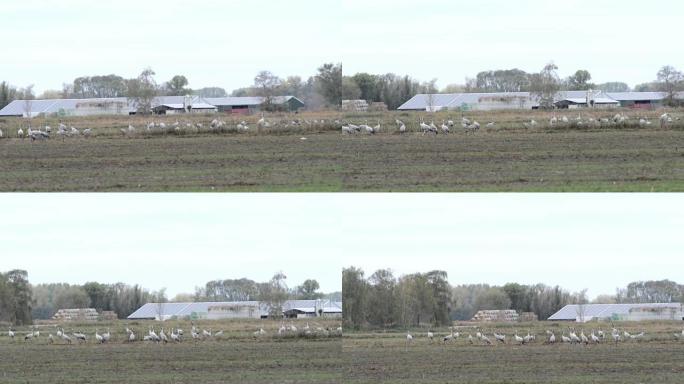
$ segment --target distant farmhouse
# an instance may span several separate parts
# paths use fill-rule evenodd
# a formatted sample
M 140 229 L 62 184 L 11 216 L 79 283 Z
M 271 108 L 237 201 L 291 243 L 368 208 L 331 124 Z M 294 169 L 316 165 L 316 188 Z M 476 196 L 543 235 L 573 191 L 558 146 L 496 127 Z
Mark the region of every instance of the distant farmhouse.
M 174 303 L 147 303 L 130 315 L 128 319 L 135 320 L 152 319 L 164 321 L 170 319 L 205 319 L 209 320 L 239 318 L 244 319 L 261 319 L 270 317 L 270 307 L 265 303 L 254 301 L 242 301 L 240 302 L 196 302 Z M 342 318 L 342 303 L 329 300 L 288 300 L 282 304 L 282 316 L 288 318 L 298 318 L 321 317 Z
M 673 320 L 684 321 L 684 305 L 680 303 L 639 303 L 637 304 L 592 304 L 576 305 L 578 304 L 567 305 L 547 319 L 551 321 L 572 321 L 577 322 L 600 321 L 632 321 L 655 320 Z
M 50 116 L 62 116 L 127 115 L 135 114 L 137 109 L 132 99 L 124 98 L 100 98 L 98 99 L 56 99 L 34 100 L 17 100 L 13 101 L 0 111 L 0 116 L 25 117 Z M 203 98 L 196 96 L 165 96 L 154 98 L 152 104 L 152 112 L 159 114 L 204 113 L 251 114 L 260 112 L 265 101 L 264 97 L 239 97 Z M 297 111 L 305 107 L 305 103 L 293 96 L 278 96 L 269 100 L 278 109 L 292 112 Z
M 537 98 L 529 92 L 503 92 L 501 93 L 463 93 L 441 94 L 418 94 L 397 108 L 401 111 L 425 111 L 458 110 L 464 111 L 473 110 L 484 111 L 518 109 L 539 109 L 539 103 Z M 667 94 L 660 92 L 619 92 L 615 93 L 598 91 L 563 91 L 556 94 L 554 98 L 555 107 L 562 109 L 591 108 L 612 108 L 619 107 L 652 109 L 662 107 Z M 680 93 L 677 98 L 684 100 L 684 93 Z

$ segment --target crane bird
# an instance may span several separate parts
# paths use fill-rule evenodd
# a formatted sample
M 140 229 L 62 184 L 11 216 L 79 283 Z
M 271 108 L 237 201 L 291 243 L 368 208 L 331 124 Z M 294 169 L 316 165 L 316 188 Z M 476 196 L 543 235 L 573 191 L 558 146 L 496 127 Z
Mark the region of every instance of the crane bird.
M 12 330 L 10 326 L 8 333 L 8 337 L 13 340 L 15 336 L 15 334 Z M 684 331 L 683 332 L 684 334 Z
M 569 336 L 571 340 L 572 343 L 580 343 L 581 341 L 582 340 L 578 337 L 574 331 L 570 331 Z
M 96 328 L 95 335 L 96 341 L 101 344 L 105 343 L 104 342 L 104 338 L 99 334 L 97 329 Z
M 217 332 L 214 335 L 214 337 L 220 338 L 219 337 L 223 336 L 223 332 L 224 334 L 223 330 L 221 330 Z
M 3 136 L 3 133 L 1 129 L 0 130 L 0 138 L 4 137 Z
M 450 126 L 446 125 L 444 119 L 443 122 L 440 128 L 444 134 L 448 134 L 450 132 L 449 127 Z
M 412 342 L 413 338 L 413 337 L 407 330 L 406 339 L 406 345 L 407 345 Z
M 585 335 L 583 330 L 582 330 L 580 335 L 580 339 L 582 343 L 586 345 L 587 344 L 589 343 L 589 340 L 587 336 Z
M 550 334 L 548 341 L 548 343 L 553 344 L 556 342 L 556 338 L 554 333 L 550 331 L 548 331 L 546 332 Z
M 168 338 L 166 334 L 165 335 L 164 330 L 165 329 L 161 328 L 159 335 L 161 341 L 165 342 L 163 343 L 168 343 Z
M 48 344 L 53 344 L 54 342 L 54 338 L 52 334 L 50 333 L 48 337 Z
M 434 335 L 429 329 L 427 333 L 427 338 L 432 341 L 434 337 Z
M 493 334 L 496 340 L 504 344 L 506 344 L 506 335 L 504 334 L 499 334 L 495 332 Z
M 130 330 L 128 338 L 128 342 L 133 342 L 137 339 L 136 338 L 135 334 L 131 331 Z
M 341 128 L 343 134 L 352 134 L 353 132 L 353 131 L 349 126 L 343 125 Z
M 82 342 L 87 342 L 87 336 L 84 334 L 80 332 L 73 332 L 72 335 L 76 338 L 79 343 Z
M 180 337 L 181 336 L 176 333 L 175 333 L 173 329 L 172 330 L 170 336 L 172 341 L 176 342 L 177 343 L 181 341 Z
M 481 339 L 484 343 L 488 345 L 492 345 L 492 341 L 485 335 L 483 334 L 481 337 Z
M 476 121 L 473 122 L 473 123 L 466 126 L 465 129 L 466 134 L 470 133 L 475 134 L 480 128 L 480 124 Z
M 72 341 L 71 337 L 67 335 L 67 334 L 62 331 L 62 333 L 61 337 L 67 344 L 71 344 L 72 342 Z
M 378 121 L 377 125 L 373 127 L 374 133 L 375 133 L 379 132 L 381 128 L 380 121 Z
M 621 337 L 619 333 L 614 328 L 614 330 L 611 334 L 612 339 L 613 339 L 616 344 L 620 341 L 621 341 Z
M 351 123 L 347 125 L 349 128 L 355 132 L 360 132 L 361 128 L 360 126 L 353 124 L 351 124 Z
M 570 337 L 564 335 L 564 332 L 561 336 L 561 341 L 564 343 L 572 343 L 572 341 Z
M 663 128 L 668 124 L 666 123 L 671 123 L 672 121 L 672 120 L 668 113 L 664 113 L 664 114 L 660 116 L 660 127 Z
M 109 342 L 111 338 L 111 334 L 109 328 L 108 328 L 106 333 L 102 334 L 103 342 Z
M 205 328 L 203 331 L 202 329 L 202 335 L 206 337 L 211 337 L 212 335 L 211 328 L 208 332 Z
M 474 340 L 471 334 L 468 334 L 468 341 L 470 344 L 474 344 Z
M 594 334 L 594 333 L 593 329 L 590 335 L 590 338 L 593 343 L 600 343 L 600 338 Z
M 399 128 L 399 132 L 402 134 L 406 132 L 406 126 L 402 123 L 400 127 Z
M 152 328 L 153 327 L 150 327 L 148 333 L 149 338 L 153 341 L 160 341 L 160 339 L 158 335 L 156 334 Z
M 528 330 L 528 332 L 527 335 L 523 337 L 524 340 L 526 344 L 531 342 L 535 340 L 535 336 L 530 334 Z
M 451 329 L 451 334 L 444 337 L 443 338 L 443 343 L 449 342 L 453 340 L 458 337 L 458 333 L 454 333 L 453 326 Z
M 514 335 L 514 340 L 519 344 L 524 344 L 525 342 L 525 340 L 517 334 L 517 331 Z
M 433 131 L 431 127 L 422 121 L 419 122 L 422 132 L 423 136 L 424 135 L 429 132 L 432 133 L 437 133 L 437 130 Z
M 490 123 L 489 121 L 486 125 L 487 128 L 491 128 L 495 126 L 495 122 L 490 121 Z
M 84 129 L 82 133 L 83 133 L 83 136 L 87 138 L 88 136 L 89 138 L 92 133 L 92 130 L 89 128 L 85 128 L 87 129 Z
M 17 131 L 17 137 L 19 137 L 23 139 L 24 137 L 24 130 L 21 128 L 20 127 Z
M 261 336 L 266 334 L 266 332 L 262 329 L 264 328 L 260 328 L 260 329 L 254 332 L 253 331 L 253 335 L 256 339 L 257 338 Z M 305 328 L 305 332 L 308 334 L 310 334 L 310 333 L 309 329 Z

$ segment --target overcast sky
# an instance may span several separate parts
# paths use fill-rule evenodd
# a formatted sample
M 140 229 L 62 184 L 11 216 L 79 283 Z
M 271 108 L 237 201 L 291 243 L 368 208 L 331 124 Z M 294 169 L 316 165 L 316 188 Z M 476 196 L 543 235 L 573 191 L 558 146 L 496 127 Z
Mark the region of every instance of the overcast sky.
M 58 194 L 36 195 L 4 194 L 0 208 L 0 270 L 27 268 L 32 283 L 57 282 L 82 283 L 89 281 L 138 283 L 150 289 L 167 288 L 169 293 L 190 292 L 208 280 L 245 277 L 264 282 L 280 269 L 286 273 L 290 287 L 315 277 L 325 292 L 341 290 L 341 269 L 352 265 L 363 268 L 368 275 L 380 268 L 392 268 L 397 275 L 438 269 L 447 270 L 451 284 L 474 283 L 504 284 L 508 282 L 557 284 L 575 292 L 588 287 L 590 296 L 612 292 L 632 281 L 668 278 L 682 283 L 684 204 L 682 195 L 592 194 L 234 194 Z
M 137 76 L 147 65 L 155 70 L 160 84 L 177 74 L 186 74 L 192 88 L 220 86 L 230 90 L 252 84 L 256 72 L 266 69 L 282 77 L 290 75 L 312 76 L 323 62 L 343 62 L 346 75 L 359 72 L 408 74 L 422 81 L 437 78 L 441 87 L 451 83 L 463 83 L 466 76 L 474 77 L 480 70 L 518 68 L 529 72 L 538 71 L 549 61 L 555 61 L 563 78 L 578 69 L 589 69 L 595 82 L 623 80 L 631 85 L 654 80 L 659 67 L 669 64 L 684 70 L 684 51 L 671 41 L 680 35 L 684 3 L 678 0 L 654 0 L 650 2 L 623 0 L 567 0 L 562 3 L 544 0 L 515 1 L 505 0 L 456 1 L 444 0 L 300 0 L 292 2 L 260 0 L 205 0 L 199 3 L 176 0 L 116 1 L 64 0 L 57 5 L 48 0 L 23 0 L 3 3 L 0 15 L 0 36 L 4 36 L 1 51 L 0 78 L 20 87 L 34 83 L 39 93 L 46 89 L 61 89 L 63 83 L 85 75 L 117 74 L 128 78 Z
M 660 67 L 669 64 L 684 70 L 684 52 L 673 39 L 681 34 L 681 19 L 684 14 L 684 2 L 677 0 L 655 0 L 648 2 L 629 0 L 569 0 L 565 1 L 531 0 L 517 1 L 503 0 L 453 1 L 447 0 L 343 0 L 344 69 L 347 74 L 362 71 L 377 73 L 391 72 L 411 75 L 425 82 L 436 77 L 441 88 L 450 83 L 463 83 L 466 76 L 473 77 L 481 70 L 517 68 L 536 73 L 552 59 L 559 67 L 560 76 L 566 77 L 578 69 L 589 69 L 595 82 L 624 81 L 631 85 L 654 80 Z
M 339 47 L 331 42 L 339 31 L 339 0 L 299 0 L 292 2 L 261 0 L 204 0 L 200 2 L 173 0 L 123 0 L 111 1 L 65 0 L 56 5 L 53 1 L 41 0 L 4 1 L 0 15 L 0 34 L 3 38 L 0 65 L 0 81 L 5 80 L 20 87 L 34 83 L 38 92 L 48 89 L 62 89 L 62 83 L 70 83 L 78 76 L 116 74 L 128 78 L 135 77 L 147 66 L 156 71 L 158 83 L 167 81 L 176 74 L 183 74 L 190 80 L 189 86 L 196 89 L 208 86 L 223 86 L 229 92 L 236 88 L 251 85 L 258 70 L 269 70 L 279 76 L 298 75 L 304 79 L 316 74 L 318 66 L 327 62 L 341 62 Z

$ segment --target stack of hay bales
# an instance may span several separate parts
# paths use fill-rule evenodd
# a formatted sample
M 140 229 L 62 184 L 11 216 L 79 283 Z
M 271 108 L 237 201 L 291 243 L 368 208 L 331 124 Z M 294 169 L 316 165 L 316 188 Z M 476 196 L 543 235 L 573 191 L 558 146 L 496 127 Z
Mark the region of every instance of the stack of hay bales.
M 472 319 L 472 321 L 483 322 L 515 322 L 519 321 L 519 317 L 518 313 L 514 310 L 479 310 Z
M 53 317 L 54 320 L 65 321 L 71 321 L 86 322 L 90 321 L 94 322 L 98 320 L 99 315 L 95 309 L 91 308 L 82 308 L 78 309 L 62 309 L 58 310 Z

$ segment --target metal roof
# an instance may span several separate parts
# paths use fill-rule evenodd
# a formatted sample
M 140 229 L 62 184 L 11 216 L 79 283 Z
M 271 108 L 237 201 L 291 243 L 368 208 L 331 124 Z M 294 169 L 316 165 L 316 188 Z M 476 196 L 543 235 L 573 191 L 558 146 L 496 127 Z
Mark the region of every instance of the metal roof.
M 597 104 L 619 104 L 619 102 L 613 99 L 609 98 L 594 98 L 594 103 Z M 586 98 L 564 98 L 557 101 L 567 101 L 578 104 L 586 104 L 587 102 Z
M 630 310 L 634 308 L 681 308 L 681 303 L 637 303 L 635 304 L 584 304 L 581 312 L 582 312 L 584 319 L 595 318 L 605 318 L 612 317 L 612 315 L 624 315 L 629 314 Z M 574 304 L 567 305 L 548 318 L 548 320 L 575 320 L 579 317 L 580 311 L 580 305 Z
M 56 99 L 30 100 L 30 113 L 33 116 L 43 113 L 48 114 L 57 113 L 61 110 L 75 110 L 81 106 L 86 104 L 125 103 L 129 109 L 130 104 L 127 98 L 90 98 L 86 99 Z M 0 116 L 24 116 L 26 113 L 26 100 L 14 100 L 0 111 Z
M 68 111 L 74 111 L 81 105 L 85 104 L 104 103 L 123 103 L 128 107 L 123 111 L 127 113 L 136 110 L 132 99 L 122 97 L 120 98 L 101 98 L 79 99 L 56 99 L 34 100 L 30 100 L 30 112 L 32 116 L 57 113 L 61 110 Z M 198 96 L 192 96 L 192 105 L 193 109 L 214 109 L 218 106 L 256 106 L 263 103 L 263 97 L 237 97 L 215 98 L 202 98 Z M 175 109 L 182 109 L 185 104 L 185 96 L 161 96 L 153 98 L 152 106 L 168 106 Z M 26 100 L 15 100 L 0 111 L 0 116 L 24 116 L 26 113 Z M 278 96 L 273 98 L 273 104 L 282 104 L 294 99 L 303 105 L 302 101 L 293 96 Z
M 259 308 L 261 315 L 268 315 L 269 309 L 267 305 L 258 301 L 242 301 L 240 302 L 194 302 L 172 303 L 147 303 L 127 317 L 130 319 L 146 319 L 157 318 L 160 314 L 165 317 L 184 317 L 192 315 L 194 313 L 208 313 L 210 307 L 231 306 L 253 306 Z M 338 313 L 342 311 L 342 303 L 325 300 L 288 300 L 283 305 L 283 311 L 291 310 L 293 309 L 298 310 L 302 308 L 312 309 L 304 312 L 315 312 L 317 302 L 319 302 L 325 313 Z
M 222 97 L 218 98 L 205 98 L 206 102 L 215 106 L 256 106 L 261 105 L 264 101 L 265 97 Z M 273 104 L 283 104 L 287 102 L 292 99 L 295 99 L 301 103 L 304 104 L 302 101 L 293 96 L 277 96 L 272 98 Z
M 653 100 L 658 101 L 663 99 L 666 97 L 664 93 L 658 92 L 611 92 L 606 94 L 613 99 L 620 101 L 642 101 Z
M 194 313 L 208 313 L 210 307 L 219 306 L 229 306 L 233 305 L 252 306 L 260 306 L 259 302 L 255 301 L 246 301 L 244 302 L 194 302 L 172 303 L 149 303 L 145 304 L 137 310 L 127 317 L 130 319 L 143 319 L 156 318 L 160 314 L 164 316 L 170 316 L 183 317 L 192 315 Z

